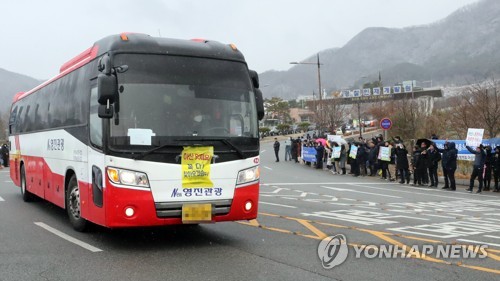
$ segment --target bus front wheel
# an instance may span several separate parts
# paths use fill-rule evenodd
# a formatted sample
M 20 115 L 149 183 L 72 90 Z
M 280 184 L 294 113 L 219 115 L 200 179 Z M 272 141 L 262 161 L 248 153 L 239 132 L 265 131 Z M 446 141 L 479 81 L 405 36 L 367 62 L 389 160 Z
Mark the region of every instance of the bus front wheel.
M 87 221 L 81 217 L 81 205 L 80 192 L 77 180 L 74 174 L 69 181 L 66 196 L 66 207 L 70 222 L 74 229 L 81 232 L 85 231 L 87 225 Z

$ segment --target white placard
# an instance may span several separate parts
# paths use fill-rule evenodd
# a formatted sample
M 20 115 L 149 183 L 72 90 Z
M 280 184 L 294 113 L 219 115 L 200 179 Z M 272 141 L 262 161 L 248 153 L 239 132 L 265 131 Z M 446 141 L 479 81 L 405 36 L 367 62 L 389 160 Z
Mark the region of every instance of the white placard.
M 383 87 L 383 94 L 391 94 L 391 87 Z
M 377 88 L 374 88 L 372 89 L 373 95 L 380 95 L 381 90 L 378 86 Z
M 466 144 L 467 146 L 476 147 L 480 145 L 482 141 L 484 133 L 484 129 L 470 128 L 469 128 L 467 133 Z
M 333 149 L 332 158 L 336 159 L 339 158 L 340 158 L 341 154 L 341 148 L 339 145 L 338 147 L 334 147 Z

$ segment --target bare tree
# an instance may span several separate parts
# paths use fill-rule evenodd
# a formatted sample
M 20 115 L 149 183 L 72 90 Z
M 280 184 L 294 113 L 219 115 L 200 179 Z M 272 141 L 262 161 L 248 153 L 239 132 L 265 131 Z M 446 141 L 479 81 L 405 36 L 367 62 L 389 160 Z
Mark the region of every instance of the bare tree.
M 321 107 L 322 112 L 321 117 L 320 123 L 326 128 L 333 132 L 335 131 L 337 127 L 344 123 L 346 112 L 346 105 L 342 103 L 340 99 L 336 98 L 332 99 L 328 99 L 323 101 Z
M 456 127 L 460 128 L 460 136 L 464 137 L 468 128 L 484 128 L 487 134 L 485 137 L 493 138 L 497 136 L 500 132 L 500 83 L 492 78 L 482 83 L 475 83 L 464 89 L 460 94 L 458 99 L 451 100 L 450 105 L 452 106 L 451 111 L 451 115 L 456 123 Z
M 8 126 L 9 113 L 5 112 L 7 113 L 0 114 L 0 140 L 7 140 L 8 138 L 8 134 L 6 128 L 7 130 Z

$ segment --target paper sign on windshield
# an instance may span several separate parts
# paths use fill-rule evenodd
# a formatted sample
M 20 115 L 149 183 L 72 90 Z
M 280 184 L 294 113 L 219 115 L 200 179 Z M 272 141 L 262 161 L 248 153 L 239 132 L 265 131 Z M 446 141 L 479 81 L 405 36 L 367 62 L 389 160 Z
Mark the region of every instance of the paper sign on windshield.
M 210 178 L 210 167 L 211 161 L 213 157 L 213 147 L 184 147 L 182 154 L 181 167 L 182 165 L 182 188 L 205 187 L 213 187 L 213 183 Z

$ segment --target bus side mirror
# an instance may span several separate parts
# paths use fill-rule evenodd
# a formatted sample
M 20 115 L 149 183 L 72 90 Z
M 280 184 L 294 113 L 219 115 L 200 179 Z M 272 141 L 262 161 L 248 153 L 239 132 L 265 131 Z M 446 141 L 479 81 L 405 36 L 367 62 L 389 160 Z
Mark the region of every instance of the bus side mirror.
M 262 93 L 260 89 L 255 89 L 255 96 L 257 111 L 258 121 L 262 120 L 265 114 L 264 109 L 264 104 L 263 97 Z
M 258 74 L 257 72 L 253 70 L 249 70 L 251 80 L 254 88 L 259 88 L 259 83 L 260 85 L 259 81 Z
M 118 91 L 117 87 L 117 83 L 116 79 L 114 75 L 111 75 L 99 74 L 97 79 L 99 80 L 97 81 L 98 87 L 98 103 L 102 105 L 105 105 L 114 103 Z
M 111 119 L 113 116 L 113 106 L 111 105 L 99 105 L 98 108 L 98 117 L 100 118 L 107 119 Z

